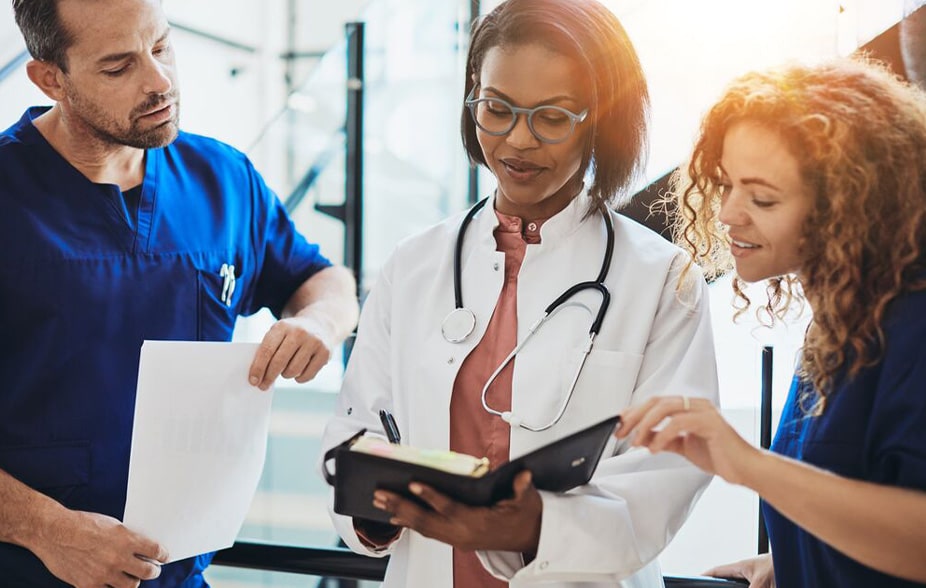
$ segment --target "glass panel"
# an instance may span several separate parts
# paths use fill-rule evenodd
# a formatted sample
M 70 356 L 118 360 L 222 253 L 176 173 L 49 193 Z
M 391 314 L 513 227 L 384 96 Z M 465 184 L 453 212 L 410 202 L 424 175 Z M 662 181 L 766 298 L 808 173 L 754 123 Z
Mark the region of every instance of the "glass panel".
M 371 4 L 360 19 L 365 22 L 364 211 L 364 285 L 371 285 L 385 259 L 399 240 L 464 206 L 468 166 L 459 140 L 458 121 L 462 98 L 460 46 L 465 42 L 460 32 L 466 29 L 468 2 L 441 2 L 385 0 Z M 250 152 L 283 196 L 291 192 L 311 169 L 320 174 L 294 215 L 298 227 L 324 243 L 342 243 L 331 234 L 340 230 L 339 224 L 312 210 L 315 203 L 340 204 L 344 198 L 343 126 L 345 117 L 346 48 L 341 42 L 323 58 L 307 82 L 289 98 L 287 108 L 269 128 Z
M 460 36 L 469 3 L 393 0 L 373 3 L 365 13 L 365 107 L 364 232 L 365 283 L 371 285 L 387 255 L 398 240 L 464 207 L 468 168 L 459 139 L 458 120 L 462 100 Z M 346 43 L 339 43 L 320 60 L 306 83 L 288 98 L 286 108 L 264 129 L 248 151 L 260 171 L 285 202 L 310 174 L 315 181 L 293 211 L 294 222 L 312 240 L 321 243 L 327 256 L 342 263 L 344 231 L 340 222 L 314 211 L 315 203 L 340 204 L 344 199 L 345 172 L 344 147 Z M 332 412 L 342 372 L 340 361 L 334 360 L 311 382 L 302 386 L 280 381 L 276 386 L 266 467 L 250 512 L 240 534 L 240 539 L 296 545 L 332 546 L 338 543 L 326 511 L 328 490 L 317 469 L 321 435 L 328 416 Z M 268 576 L 242 574 L 240 570 L 223 567 L 209 573 L 217 585 L 282 586 L 289 584 L 263 583 Z M 273 321 L 267 313 L 238 322 L 237 340 L 258 340 Z

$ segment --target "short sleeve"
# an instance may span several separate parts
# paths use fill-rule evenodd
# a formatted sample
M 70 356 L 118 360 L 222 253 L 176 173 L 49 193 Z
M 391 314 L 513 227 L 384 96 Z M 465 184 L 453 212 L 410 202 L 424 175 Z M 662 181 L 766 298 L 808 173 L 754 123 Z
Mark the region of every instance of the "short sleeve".
M 926 339 L 926 293 L 917 293 L 903 300 L 894 311 L 886 330 L 887 344 L 871 412 L 871 427 L 869 433 L 870 479 L 875 482 L 926 491 L 926 347 L 923 343 Z
M 298 231 L 282 203 L 248 161 L 251 183 L 252 198 L 255 208 L 254 247 L 260 259 L 260 270 L 257 281 L 255 296 L 245 314 L 251 314 L 263 307 L 268 307 L 276 317 L 280 317 L 287 301 L 299 286 L 316 273 L 332 265 L 321 253 L 318 245 L 310 242 Z

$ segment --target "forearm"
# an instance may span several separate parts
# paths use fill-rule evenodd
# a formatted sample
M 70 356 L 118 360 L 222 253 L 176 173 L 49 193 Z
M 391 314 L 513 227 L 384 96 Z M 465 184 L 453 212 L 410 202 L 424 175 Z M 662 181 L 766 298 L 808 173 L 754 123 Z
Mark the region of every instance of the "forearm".
M 0 469 L 0 541 L 17 545 L 33 550 L 40 539 L 42 529 L 47 528 L 47 521 L 63 508 L 60 504 L 20 482 Z
M 332 266 L 315 274 L 300 286 L 287 302 L 283 313 L 283 317 L 299 317 L 309 319 L 321 326 L 330 335 L 330 342 L 333 346 L 344 340 L 353 330 L 356 325 L 359 309 L 356 293 L 356 283 L 350 272 L 344 267 Z
M 920 582 L 926 582 L 926 563 L 922 551 L 926 541 L 926 493 L 844 478 L 809 465 L 764 451 L 759 459 L 751 460 L 743 474 L 742 484 L 756 491 L 774 508 L 812 534 L 848 556 L 868 566 L 889 574 Z

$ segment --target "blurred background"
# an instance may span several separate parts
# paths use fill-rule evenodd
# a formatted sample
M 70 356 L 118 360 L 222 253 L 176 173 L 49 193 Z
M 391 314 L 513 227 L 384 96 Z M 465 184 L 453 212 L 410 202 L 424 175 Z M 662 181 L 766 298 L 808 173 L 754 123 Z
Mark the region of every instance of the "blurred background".
M 473 18 L 492 9 L 498 2 L 473 0 L 163 0 L 172 27 L 180 75 L 183 129 L 219 138 L 248 153 L 271 186 L 290 209 L 301 231 L 335 260 L 357 270 L 362 298 L 375 283 L 380 267 L 399 240 L 463 208 L 491 185 L 483 171 L 469 168 L 458 133 L 468 32 Z M 791 60 L 809 61 L 862 49 L 890 62 L 897 72 L 919 82 L 926 80 L 926 9 L 920 10 L 923 0 L 603 0 L 621 20 L 636 45 L 649 81 L 652 100 L 649 164 L 627 213 L 661 231 L 661 218 L 645 208 L 689 150 L 701 114 L 731 78 L 748 70 Z M 276 545 L 330 547 L 338 543 L 326 512 L 327 489 L 317 470 L 319 439 L 341 381 L 343 356 L 336 357 L 313 382 L 301 386 L 281 381 L 276 389 L 267 458 L 262 481 L 239 539 Z M 722 278 L 710 286 L 723 411 L 743 435 L 758 444 L 764 348 L 772 391 L 772 427 L 785 398 L 799 342 L 810 317 L 805 313 L 774 329 L 763 328 L 752 315 L 732 322 L 730 282 Z M 686 525 L 660 558 L 666 574 L 695 575 L 712 566 L 756 554 L 759 504 L 754 493 L 714 480 Z M 25 77 L 25 48 L 8 5 L 0 13 L 0 125 L 10 126 L 28 106 L 49 102 Z M 327 585 L 322 578 L 213 565 L 207 576 L 216 588 L 294 587 Z M 263 314 L 239 321 L 235 337 L 240 340 L 259 340 L 273 319 Z

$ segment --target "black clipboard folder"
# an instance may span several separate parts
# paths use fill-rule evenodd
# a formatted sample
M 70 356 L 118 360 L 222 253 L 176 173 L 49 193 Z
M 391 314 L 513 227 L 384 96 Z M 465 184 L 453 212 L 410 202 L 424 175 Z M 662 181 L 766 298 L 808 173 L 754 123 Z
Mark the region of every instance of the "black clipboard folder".
M 408 484 L 415 481 L 428 485 L 459 502 L 472 506 L 486 506 L 511 497 L 514 477 L 523 470 L 531 470 L 535 488 L 554 492 L 563 492 L 584 484 L 591 479 L 603 451 L 619 421 L 619 416 L 614 416 L 535 450 L 500 466 L 479 477 L 456 474 L 429 467 L 350 450 L 350 446 L 364 431 L 326 452 L 323 467 L 325 479 L 334 489 L 334 511 L 339 514 L 386 523 L 391 515 L 372 506 L 374 490 L 379 489 L 389 490 L 420 502 L 408 489 Z M 333 474 L 327 466 L 333 458 L 335 467 Z

